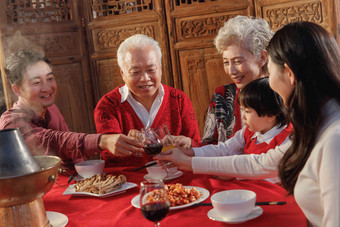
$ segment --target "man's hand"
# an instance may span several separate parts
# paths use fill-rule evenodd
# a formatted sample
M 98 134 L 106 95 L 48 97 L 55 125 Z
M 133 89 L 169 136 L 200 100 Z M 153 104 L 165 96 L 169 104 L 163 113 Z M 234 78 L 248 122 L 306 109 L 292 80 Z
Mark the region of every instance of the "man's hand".
M 121 134 L 104 134 L 100 136 L 99 143 L 99 147 L 102 149 L 106 149 L 110 151 L 113 155 L 121 157 L 124 157 L 132 155 L 132 153 L 144 152 L 144 144 L 138 141 L 131 137 Z

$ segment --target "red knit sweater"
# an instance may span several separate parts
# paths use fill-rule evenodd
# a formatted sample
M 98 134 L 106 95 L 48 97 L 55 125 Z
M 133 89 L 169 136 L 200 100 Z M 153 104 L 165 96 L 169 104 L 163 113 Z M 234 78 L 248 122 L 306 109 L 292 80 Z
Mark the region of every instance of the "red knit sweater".
M 193 109 L 191 101 L 183 91 L 164 85 L 163 85 L 165 94 L 159 110 L 151 126 L 151 128 L 161 125 L 167 124 L 172 135 L 183 135 L 191 138 L 194 146 L 198 146 L 200 142 L 200 135 L 197 121 Z M 98 133 L 113 134 L 123 134 L 127 135 L 131 129 L 135 129 L 140 130 L 144 127 L 140 119 L 127 100 L 121 103 L 121 96 L 119 92 L 119 86 L 112 91 L 103 96 L 98 103 L 94 111 L 95 122 Z M 113 156 L 109 151 L 106 150 L 102 152 L 102 157 L 108 166 L 143 166 L 147 161 L 152 160 L 152 157 L 146 155 L 142 158 L 131 156 L 122 158 Z

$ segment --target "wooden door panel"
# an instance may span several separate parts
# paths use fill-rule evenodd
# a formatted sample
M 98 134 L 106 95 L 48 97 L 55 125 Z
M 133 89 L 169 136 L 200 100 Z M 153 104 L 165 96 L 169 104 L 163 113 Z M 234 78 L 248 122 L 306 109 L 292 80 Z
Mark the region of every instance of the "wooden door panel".
M 86 100 L 84 86 L 82 86 L 84 83 L 82 75 L 82 68 L 80 63 L 73 63 L 69 64 L 54 65 L 53 70 L 55 74 L 58 86 L 58 94 L 63 94 L 58 96 L 57 97 L 55 103 L 63 114 L 68 126 L 76 131 L 81 132 L 85 132 L 89 130 L 88 126 L 86 123 L 88 120 L 87 109 L 85 104 L 84 106 L 84 100 Z
M 87 0 L 88 11 L 86 19 L 88 23 L 87 27 L 88 38 L 90 41 L 90 53 L 93 70 L 93 76 L 96 82 L 95 86 L 96 94 L 95 92 L 97 102 L 102 96 L 116 87 L 124 83 L 120 75 L 120 70 L 117 63 L 116 57 L 116 53 L 119 46 L 125 39 L 135 34 L 144 34 L 153 38 L 158 41 L 162 51 L 162 69 L 163 73 L 162 82 L 173 87 L 168 46 L 168 39 L 167 35 L 163 2 L 162 0 L 150 1 L 129 0 L 127 1 L 111 1 L 103 2 Z
M 205 118 L 206 114 L 209 104 L 210 98 L 211 98 L 216 87 L 225 84 L 230 83 L 231 79 L 226 75 L 223 69 L 223 64 L 222 60 L 221 55 L 216 53 L 216 48 L 207 48 L 206 49 L 184 50 L 179 52 L 179 56 L 181 64 L 181 68 L 183 84 L 183 91 L 188 95 L 191 100 L 193 104 L 194 109 L 199 125 L 200 131 L 203 132 L 205 122 Z
M 334 5 L 333 0 L 255 0 L 255 11 L 257 17 L 262 17 L 267 20 L 271 28 L 275 31 L 282 27 L 286 24 L 291 22 L 302 21 L 308 21 L 316 23 L 321 25 L 331 33 L 335 35 L 337 33 L 335 24 Z
M 101 55 L 104 53 L 108 53 L 112 56 L 116 56 L 116 51 L 121 43 L 127 38 L 135 34 L 143 34 L 151 37 L 155 37 L 160 32 L 157 28 L 157 24 L 153 23 L 142 23 L 140 24 L 133 24 L 122 26 L 118 26 L 106 28 L 100 28 L 92 30 L 92 34 L 95 53 Z
M 52 1 L 44 0 L 28 0 L 26 1 L 16 0 L 10 1 L 1 1 L 0 14 L 0 27 L 3 38 L 2 43 L 4 51 L 6 57 L 10 54 L 24 48 L 35 50 L 42 50 L 52 63 L 55 72 L 58 78 L 59 92 L 57 93 L 56 102 L 71 131 L 88 132 L 93 132 L 94 128 L 93 115 L 92 82 L 89 76 L 89 67 L 85 45 L 81 16 L 79 10 L 79 1 L 73 0 L 56 0 Z M 15 100 L 8 98 L 10 108 Z M 16 31 L 20 31 L 21 36 L 14 36 Z
M 123 84 L 124 84 L 124 82 L 120 74 L 120 70 L 116 59 L 106 59 L 104 60 L 98 60 L 96 61 L 98 74 L 98 78 L 100 90 L 100 97 L 104 96 L 104 95 L 112 90 L 117 86 Z
M 219 30 L 227 20 L 237 15 L 245 15 L 249 16 L 254 15 L 254 6 L 252 1 L 210 0 L 212 1 L 177 1 L 175 0 L 165 4 L 167 12 L 167 21 L 170 40 L 169 40 L 172 63 L 174 86 L 184 91 L 190 98 L 192 102 L 198 122 L 201 134 L 203 133 L 206 111 L 207 111 L 210 99 L 216 87 L 231 82 L 231 81 L 224 71 L 222 61 L 222 57 L 217 51 L 213 44 L 213 41 Z

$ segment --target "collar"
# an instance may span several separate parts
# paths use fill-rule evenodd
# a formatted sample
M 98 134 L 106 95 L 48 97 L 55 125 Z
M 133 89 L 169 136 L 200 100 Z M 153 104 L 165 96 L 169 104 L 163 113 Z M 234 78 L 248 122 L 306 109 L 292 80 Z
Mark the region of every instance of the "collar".
M 45 119 L 42 117 L 37 115 L 29 106 L 25 105 L 22 101 L 18 100 L 15 104 L 17 107 L 17 108 L 22 110 L 27 114 L 29 115 L 33 123 L 36 125 L 43 127 L 51 120 L 51 117 L 50 112 L 48 107 L 46 110 L 45 115 Z
M 119 92 L 121 95 L 121 103 L 122 103 L 128 99 L 129 98 L 130 100 L 130 97 L 133 101 L 137 102 L 133 97 L 130 90 L 129 89 L 126 84 L 124 85 L 119 88 Z M 160 89 L 158 91 L 158 97 L 157 95 L 156 99 L 160 97 L 163 97 L 164 93 L 165 95 L 163 86 L 161 83 Z
M 276 126 L 275 126 L 271 129 L 270 130 L 263 134 L 260 132 L 255 132 L 251 139 L 256 139 L 259 143 L 266 142 L 268 145 L 270 142 L 273 138 L 274 137 L 280 133 L 283 129 L 287 127 L 288 126 L 283 126 L 279 128 L 277 124 Z

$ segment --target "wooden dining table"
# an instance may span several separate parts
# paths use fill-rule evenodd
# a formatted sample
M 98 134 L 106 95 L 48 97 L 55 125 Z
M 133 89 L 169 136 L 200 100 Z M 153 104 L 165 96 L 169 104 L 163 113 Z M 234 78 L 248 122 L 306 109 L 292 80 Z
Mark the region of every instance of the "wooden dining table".
M 210 196 L 203 203 L 211 203 L 210 199 L 213 194 L 224 190 L 239 189 L 245 189 L 254 191 L 257 196 L 256 202 L 273 201 L 285 201 L 286 205 L 260 205 L 264 212 L 258 217 L 239 224 L 230 224 L 218 221 L 211 220 L 207 214 L 214 207 L 210 206 L 190 206 L 182 209 L 170 210 L 166 217 L 160 222 L 162 227 L 169 226 L 183 226 L 187 227 L 194 226 L 230 226 L 283 227 L 289 226 L 300 227 L 307 226 L 307 222 L 303 213 L 292 196 L 287 196 L 286 192 L 281 186 L 262 180 L 219 180 L 210 175 L 197 175 L 187 171 L 182 171 L 183 175 L 178 178 L 166 181 L 165 184 L 176 183 L 180 183 L 186 186 L 194 186 L 206 189 L 210 192 Z M 52 189 L 43 196 L 44 205 L 46 211 L 52 211 L 61 213 L 67 216 L 68 220 L 67 226 L 73 227 L 96 226 L 131 226 L 146 227 L 154 226 L 153 223 L 144 218 L 140 210 L 131 205 L 131 201 L 135 196 L 139 194 L 140 186 L 140 182 L 144 181 L 144 177 L 147 173 L 145 169 L 136 172 L 130 167 L 111 167 L 104 170 L 107 174 L 124 174 L 127 178 L 127 182 L 132 182 L 138 186 L 127 190 L 123 193 L 114 195 L 107 197 L 101 197 L 66 195 L 62 195 L 70 185 L 76 182 L 67 183 L 69 175 L 64 173 L 59 175 L 57 180 Z

